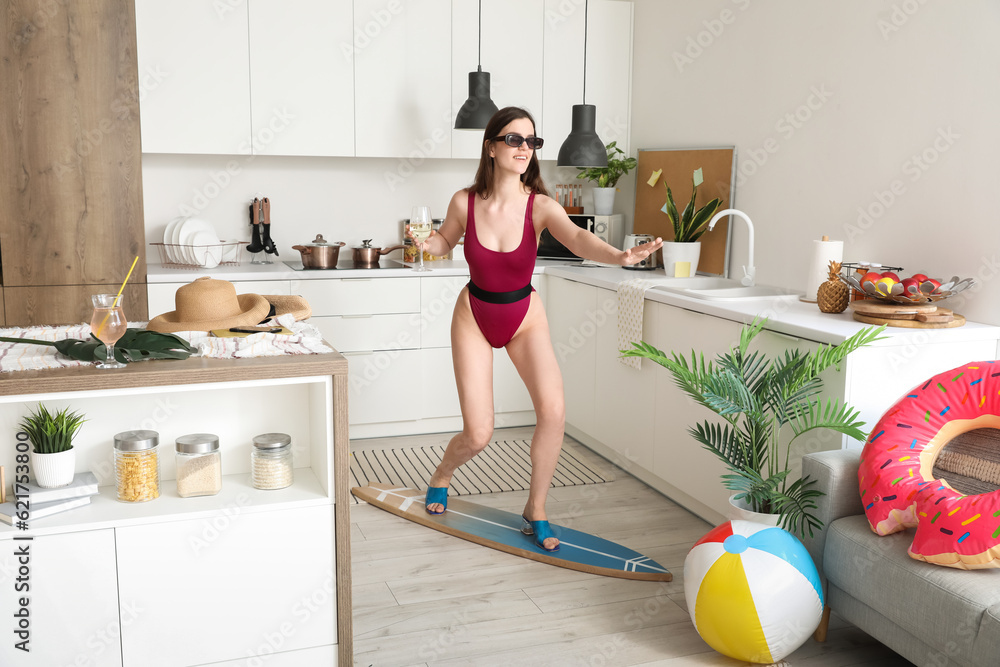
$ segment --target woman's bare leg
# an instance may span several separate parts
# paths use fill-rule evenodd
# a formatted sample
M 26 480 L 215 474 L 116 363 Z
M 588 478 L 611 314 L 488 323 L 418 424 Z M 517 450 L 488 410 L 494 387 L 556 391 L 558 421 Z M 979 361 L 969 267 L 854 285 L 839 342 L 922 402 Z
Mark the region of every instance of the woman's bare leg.
M 537 417 L 531 445 L 532 468 L 529 495 L 524 512 L 526 518 L 533 521 L 546 520 L 545 502 L 558 460 L 564 436 L 565 408 L 562 378 L 551 342 L 548 325 L 539 296 L 534 292 L 531 297 L 532 301 L 524 321 L 506 349 L 514 365 L 527 388 Z M 546 549 L 554 549 L 558 542 L 557 538 L 548 538 L 543 542 Z
M 463 422 L 463 431 L 452 438 L 440 463 L 430 480 L 430 486 L 447 488 L 456 469 L 470 460 L 487 446 L 492 438 L 494 422 L 493 391 L 493 349 L 482 334 L 473 316 L 465 289 L 460 295 L 452 318 L 452 355 Z M 427 506 L 428 511 L 439 512 L 444 509 L 442 505 L 434 503 Z

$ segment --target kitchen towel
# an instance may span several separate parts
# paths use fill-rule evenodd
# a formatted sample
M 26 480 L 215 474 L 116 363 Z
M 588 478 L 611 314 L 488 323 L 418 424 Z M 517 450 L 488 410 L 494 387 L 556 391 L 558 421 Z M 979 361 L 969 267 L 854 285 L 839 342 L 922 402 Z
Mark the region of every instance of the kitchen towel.
M 639 342 L 642 336 L 644 293 L 651 285 L 649 281 L 644 279 L 634 279 L 619 282 L 617 286 L 618 302 L 618 350 L 633 349 L 632 342 Z M 635 357 L 619 357 L 619 361 L 623 364 L 637 370 L 641 368 L 641 358 Z
M 817 301 L 818 287 L 829 279 L 829 261 L 842 262 L 843 254 L 843 241 L 814 240 L 808 270 L 805 286 L 805 296 L 801 297 L 802 301 L 813 303 Z

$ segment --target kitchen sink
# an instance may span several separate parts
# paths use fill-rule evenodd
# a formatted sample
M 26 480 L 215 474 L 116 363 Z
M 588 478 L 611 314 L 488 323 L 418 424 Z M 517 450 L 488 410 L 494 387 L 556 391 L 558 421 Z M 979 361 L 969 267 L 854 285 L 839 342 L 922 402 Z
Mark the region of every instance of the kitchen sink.
M 696 277 L 687 279 L 677 279 L 659 284 L 651 288 L 694 298 L 709 300 L 748 300 L 771 299 L 797 299 L 802 293 L 785 288 L 762 285 L 744 286 L 738 281 L 729 279 L 712 277 Z

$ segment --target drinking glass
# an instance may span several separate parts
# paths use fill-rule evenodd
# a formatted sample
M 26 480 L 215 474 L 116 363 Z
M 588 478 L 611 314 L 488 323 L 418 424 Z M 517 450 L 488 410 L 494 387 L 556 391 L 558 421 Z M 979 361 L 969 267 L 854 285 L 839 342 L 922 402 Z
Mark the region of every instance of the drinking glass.
M 96 367 L 102 369 L 110 369 L 123 368 L 127 365 L 117 361 L 114 356 L 114 345 L 126 331 L 127 322 L 120 304 L 120 297 L 114 294 L 92 294 L 93 311 L 90 325 L 93 335 L 105 344 L 107 353 L 105 361 L 98 363 Z
M 432 221 L 430 215 L 430 209 L 426 206 L 414 206 L 411 211 L 410 226 L 410 231 L 415 243 L 423 243 L 429 238 L 432 228 Z M 431 271 L 424 266 L 424 248 L 418 245 L 419 259 L 419 266 L 414 267 L 414 271 Z

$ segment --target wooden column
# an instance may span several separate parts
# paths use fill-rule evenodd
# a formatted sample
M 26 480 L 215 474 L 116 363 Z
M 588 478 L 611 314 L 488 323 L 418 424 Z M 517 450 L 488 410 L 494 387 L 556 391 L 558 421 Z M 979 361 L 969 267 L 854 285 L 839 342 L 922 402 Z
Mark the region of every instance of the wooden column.
M 130 320 L 147 319 L 145 246 L 141 192 L 141 168 L 134 7 L 132 0 L 82 0 L 78 2 L 52 2 L 48 0 L 7 0 L 0 18 L 5 36 L 0 42 L 0 79 L 3 95 L 0 129 L 0 251 L 7 326 L 79 322 L 90 293 L 117 292 L 135 256 L 139 256 L 123 306 Z

